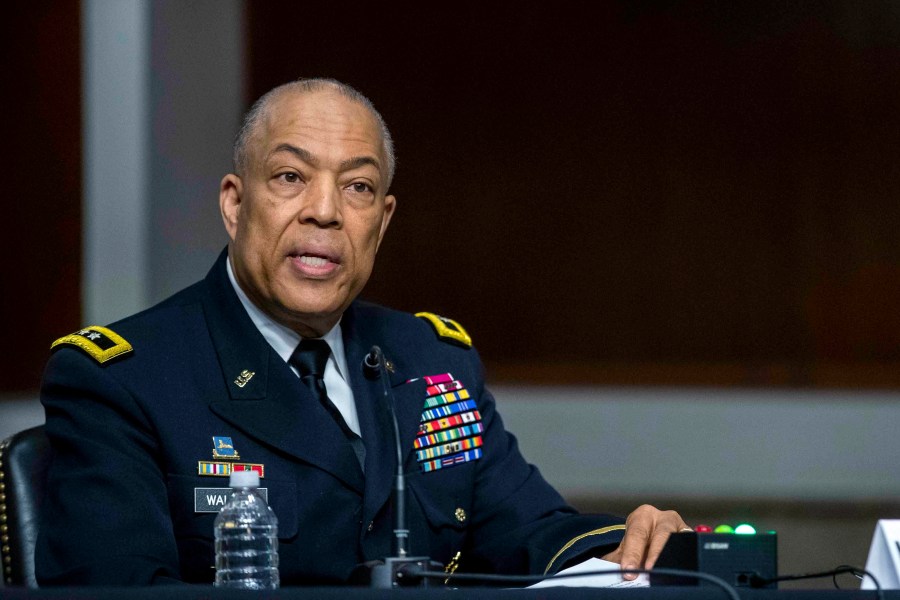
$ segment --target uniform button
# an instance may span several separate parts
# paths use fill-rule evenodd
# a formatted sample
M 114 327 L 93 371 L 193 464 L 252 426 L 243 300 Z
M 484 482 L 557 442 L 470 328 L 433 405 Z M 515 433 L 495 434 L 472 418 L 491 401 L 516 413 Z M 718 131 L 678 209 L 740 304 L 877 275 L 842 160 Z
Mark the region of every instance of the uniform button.
M 367 527 L 367 531 L 370 532 L 372 532 L 374 528 L 374 521 L 370 521 L 370 522 Z
M 466 511 L 462 508 L 457 508 L 455 511 L 455 516 L 458 522 L 460 523 L 464 523 L 467 517 Z

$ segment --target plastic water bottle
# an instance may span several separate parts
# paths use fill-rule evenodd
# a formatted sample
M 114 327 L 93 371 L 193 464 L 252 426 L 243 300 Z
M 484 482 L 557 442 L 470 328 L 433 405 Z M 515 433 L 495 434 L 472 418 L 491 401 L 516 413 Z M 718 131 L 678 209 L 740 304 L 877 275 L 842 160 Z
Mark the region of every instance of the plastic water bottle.
M 215 520 L 214 528 L 215 532 L 216 571 L 215 586 L 219 587 L 253 589 L 274 589 L 279 588 L 277 518 L 258 491 L 260 475 L 254 471 L 232 471 L 229 484 L 233 491 L 230 500 L 220 511 Z

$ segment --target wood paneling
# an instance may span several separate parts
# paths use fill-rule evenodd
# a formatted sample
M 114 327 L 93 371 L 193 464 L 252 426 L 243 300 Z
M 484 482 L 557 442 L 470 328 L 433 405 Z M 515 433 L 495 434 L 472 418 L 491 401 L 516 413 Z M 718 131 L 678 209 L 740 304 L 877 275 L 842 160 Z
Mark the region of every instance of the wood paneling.
M 501 3 L 403 6 L 330 4 L 298 7 L 290 2 L 248 2 L 249 89 L 254 97 L 272 86 L 300 76 L 329 76 L 349 82 L 371 97 L 391 126 L 398 149 L 398 173 L 394 188 L 400 205 L 365 296 L 405 310 L 431 310 L 457 319 L 468 329 L 493 373 L 503 380 L 554 380 L 562 368 L 574 383 L 627 379 L 636 383 L 699 383 L 898 386 L 896 365 L 900 362 L 900 201 L 900 9 L 887 0 L 863 3 L 711 2 Z

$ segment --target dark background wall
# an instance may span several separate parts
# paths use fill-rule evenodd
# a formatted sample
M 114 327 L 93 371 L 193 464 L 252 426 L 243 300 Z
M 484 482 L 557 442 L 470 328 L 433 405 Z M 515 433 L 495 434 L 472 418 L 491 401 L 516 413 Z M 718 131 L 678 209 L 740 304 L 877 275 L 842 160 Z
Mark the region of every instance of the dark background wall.
M 4 333 L 2 348 L 4 372 L 0 386 L 1 391 L 36 390 L 51 341 L 80 326 L 81 302 L 81 133 L 80 42 L 79 3 L 41 0 L 35 2 L 10 4 L 0 22 L 0 53 L 4 86 L 2 105 L 3 224 L 0 239 L 0 298 L 0 324 Z
M 893 2 L 787 2 L 753 2 L 459 3 L 398 8 L 376 4 L 352 10 L 342 3 L 308 6 L 295 13 L 288 2 L 249 2 L 249 90 L 253 96 L 297 76 L 330 76 L 350 82 L 371 96 L 391 126 L 398 146 L 398 212 L 368 291 L 369 297 L 409 310 L 432 310 L 456 319 L 469 329 L 496 379 L 528 381 L 896 386 L 900 381 L 900 251 L 895 234 L 900 224 L 900 110 L 900 8 Z
M 287 2 L 246 2 L 248 101 L 270 87 L 299 76 L 332 75 L 368 93 L 393 127 L 400 167 L 394 189 L 401 204 L 366 295 L 406 310 L 430 310 L 455 318 L 471 332 L 496 381 L 899 387 L 900 383 L 900 251 L 894 233 L 900 224 L 897 190 L 900 179 L 900 11 L 893 2 L 680 1 L 426 6 L 303 5 Z M 3 243 L 3 328 L 8 334 L 5 390 L 35 390 L 50 340 L 80 326 L 80 98 L 78 2 L 42 2 L 17 5 L 3 25 L 3 70 L 17 92 L 4 94 L 8 208 Z

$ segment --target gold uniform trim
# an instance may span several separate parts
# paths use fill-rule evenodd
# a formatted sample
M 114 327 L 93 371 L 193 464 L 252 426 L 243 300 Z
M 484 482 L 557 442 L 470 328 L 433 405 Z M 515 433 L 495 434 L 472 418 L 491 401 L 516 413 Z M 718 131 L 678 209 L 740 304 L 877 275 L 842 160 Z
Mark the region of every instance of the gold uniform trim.
M 544 576 L 548 573 L 557 559 L 566 551 L 579 541 L 587 537 L 595 535 L 602 535 L 612 531 L 625 530 L 627 526 L 623 525 L 617 525 L 609 526 L 590 531 L 579 535 L 567 542 L 556 554 L 547 565 L 544 571 Z
M 454 320 L 447 318 L 428 312 L 419 312 L 414 316 L 427 320 L 435 329 L 439 337 L 445 339 L 454 341 L 466 347 L 472 347 L 472 342 L 471 337 L 459 323 Z
M 99 363 L 102 364 L 116 357 L 133 351 L 131 344 L 113 331 L 105 327 L 93 325 L 86 327 L 75 333 L 57 339 L 51 346 L 51 351 L 64 344 L 75 346 L 86 353 Z M 91 339 L 91 334 L 97 335 L 97 339 L 104 337 L 114 344 L 104 349 Z

